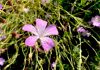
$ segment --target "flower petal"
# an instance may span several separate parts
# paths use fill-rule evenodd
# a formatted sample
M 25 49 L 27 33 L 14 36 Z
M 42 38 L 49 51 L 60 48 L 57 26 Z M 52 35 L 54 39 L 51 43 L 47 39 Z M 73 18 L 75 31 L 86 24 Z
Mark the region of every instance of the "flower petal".
M 58 31 L 55 25 L 50 25 L 45 29 L 44 36 L 53 35 L 58 35 Z
M 41 35 L 44 31 L 46 27 L 47 23 L 47 22 L 41 19 L 36 19 L 36 27 L 38 31 L 38 34 Z
M 93 22 L 93 26 L 100 27 L 100 22 Z
M 2 66 L 4 63 L 5 61 L 6 60 L 0 57 L 0 65 Z
M 83 33 L 81 32 L 86 32 L 85 28 L 83 27 L 78 27 L 77 32 Z
M 38 34 L 35 27 L 34 26 L 30 24 L 27 24 L 23 26 L 22 30 L 30 32 L 36 35 L 38 35 Z
M 34 46 L 36 41 L 37 41 L 38 37 L 36 36 L 32 36 L 28 37 L 25 41 L 25 45 L 30 46 Z
M 2 8 L 2 4 L 0 4 L 0 11 Z
M 52 39 L 48 37 L 43 37 L 41 38 L 40 38 L 42 46 L 44 50 L 44 51 L 48 51 L 52 48 L 53 48 L 55 44 L 54 45 L 53 39 Z
M 92 17 L 91 21 L 93 26 L 100 27 L 100 16 L 96 15 L 98 16 Z

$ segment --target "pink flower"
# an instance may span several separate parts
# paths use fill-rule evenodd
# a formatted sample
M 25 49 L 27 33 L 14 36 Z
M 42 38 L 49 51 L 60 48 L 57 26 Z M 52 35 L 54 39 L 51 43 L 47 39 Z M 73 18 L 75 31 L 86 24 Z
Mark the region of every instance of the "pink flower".
M 86 31 L 83 27 L 78 27 L 77 32 L 81 32 L 79 33 L 83 32 L 87 32 Z
M 0 65 L 2 66 L 4 64 L 5 60 L 4 59 L 0 57 Z
M 37 40 L 40 39 L 42 46 L 44 50 L 45 51 L 49 51 L 53 46 L 54 48 L 54 43 L 53 39 L 52 39 L 49 37 L 47 36 L 54 35 L 58 35 L 58 31 L 55 25 L 48 25 L 50 26 L 46 27 L 47 26 L 47 22 L 41 19 L 36 19 L 36 26 L 30 25 L 32 24 L 27 24 L 23 26 L 22 30 L 27 31 L 32 33 L 33 35 L 28 37 L 25 41 L 25 45 L 30 46 L 34 46 Z
M 91 21 L 93 26 L 100 27 L 100 16 L 96 15 L 98 16 L 92 17 Z
M 0 11 L 2 8 L 2 4 L 0 4 Z
M 83 27 L 78 27 L 77 30 L 77 32 L 81 33 L 83 37 L 84 36 L 89 37 L 90 35 L 89 31 L 87 30 Z

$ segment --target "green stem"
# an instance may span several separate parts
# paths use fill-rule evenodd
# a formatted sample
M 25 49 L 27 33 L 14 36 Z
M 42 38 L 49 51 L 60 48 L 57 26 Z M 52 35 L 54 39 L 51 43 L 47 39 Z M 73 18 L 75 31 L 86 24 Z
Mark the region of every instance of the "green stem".
M 81 45 L 81 38 L 79 38 L 80 44 L 80 46 L 79 57 L 78 69 L 79 70 L 81 70 L 82 58 L 81 52 L 82 54 Z

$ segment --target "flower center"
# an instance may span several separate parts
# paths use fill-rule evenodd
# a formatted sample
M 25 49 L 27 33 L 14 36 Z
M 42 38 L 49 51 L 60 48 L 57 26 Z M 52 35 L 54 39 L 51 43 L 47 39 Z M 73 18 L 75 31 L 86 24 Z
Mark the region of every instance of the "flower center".
M 44 31 L 42 31 L 38 33 L 39 38 L 45 37 L 44 36 Z

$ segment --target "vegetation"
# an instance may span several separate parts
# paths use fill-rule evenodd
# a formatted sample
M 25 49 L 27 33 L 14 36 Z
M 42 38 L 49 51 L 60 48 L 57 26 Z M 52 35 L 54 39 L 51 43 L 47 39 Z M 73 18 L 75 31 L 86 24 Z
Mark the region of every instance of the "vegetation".
M 99 27 L 100 22 L 100 18 L 99 16 L 96 20 L 95 18 L 100 15 L 100 0 L 53 0 L 45 2 L 38 0 L 0 0 L 0 4 L 2 5 L 2 9 L 0 11 L 0 29 L 1 27 L 0 36 L 1 40 L 0 41 L 0 57 L 5 59 L 4 65 L 1 65 L 1 70 L 100 70 L 100 25 Z M 44 20 L 48 22 L 48 25 L 54 25 L 57 27 L 59 34 L 55 36 L 50 36 L 54 41 L 55 45 L 52 49 L 47 52 L 46 50 L 45 52 L 41 46 L 40 41 L 34 45 L 36 46 L 34 47 L 25 46 L 25 39 L 30 36 L 32 35 L 30 34 L 32 33 L 23 31 L 22 28 L 25 24 L 30 24 L 35 25 L 36 23 L 36 19 L 38 18 Z M 81 27 L 86 31 L 82 32 L 78 31 L 78 28 Z M 35 47 L 37 47 L 41 48 L 41 49 L 40 50 L 36 48 Z M 94 24 L 97 22 L 98 26 Z M 94 21 L 93 19 L 94 17 Z

